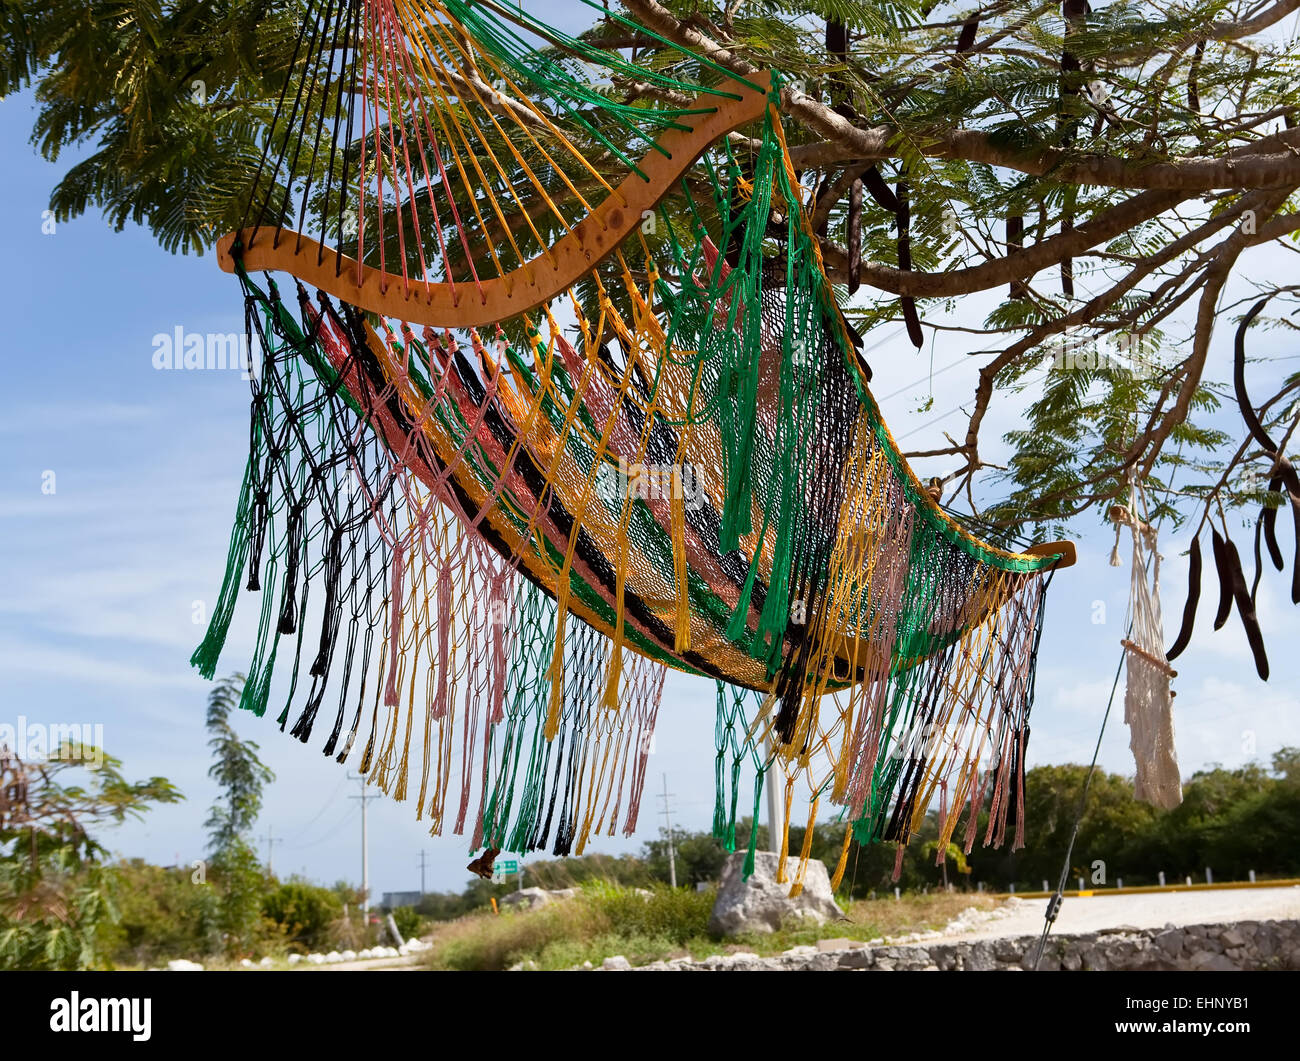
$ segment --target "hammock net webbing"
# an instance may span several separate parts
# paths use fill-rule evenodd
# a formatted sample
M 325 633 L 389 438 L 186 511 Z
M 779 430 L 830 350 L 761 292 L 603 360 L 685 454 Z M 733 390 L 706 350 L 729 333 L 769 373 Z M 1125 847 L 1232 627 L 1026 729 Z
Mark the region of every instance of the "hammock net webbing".
M 591 836 L 634 829 L 667 667 L 717 682 L 717 833 L 734 849 L 742 763 L 754 768 L 753 810 L 765 783 L 783 785 L 788 822 L 798 784 L 814 821 L 822 803 L 838 804 L 860 841 L 908 841 L 938 795 L 942 852 L 958 828 L 969 851 L 981 807 L 989 811 L 986 844 L 1023 830 L 1023 768 L 1044 593 L 1056 556 L 1009 553 L 977 540 L 932 501 L 903 460 L 866 385 L 869 374 L 828 283 L 775 105 L 781 79 L 741 84 L 687 51 L 649 65 L 569 38 L 508 7 L 395 0 L 321 0 L 304 21 L 300 62 L 280 102 L 244 227 L 230 244 L 261 366 L 253 381 L 250 451 L 219 601 L 194 663 L 212 677 L 242 590 L 261 606 L 242 707 L 264 714 L 276 672 L 287 687 L 277 721 L 302 742 L 325 730 L 324 749 L 430 821 L 491 850 L 581 852 Z M 734 108 L 746 93 L 763 93 L 752 119 L 714 139 L 663 188 L 650 188 L 666 141 Z M 468 326 L 493 300 L 546 290 L 575 247 L 591 266 L 524 312 Z M 245 268 L 245 257 L 266 247 L 288 254 L 293 289 Z M 628 224 L 618 216 L 640 193 L 654 201 Z M 398 316 L 364 303 L 400 295 Z

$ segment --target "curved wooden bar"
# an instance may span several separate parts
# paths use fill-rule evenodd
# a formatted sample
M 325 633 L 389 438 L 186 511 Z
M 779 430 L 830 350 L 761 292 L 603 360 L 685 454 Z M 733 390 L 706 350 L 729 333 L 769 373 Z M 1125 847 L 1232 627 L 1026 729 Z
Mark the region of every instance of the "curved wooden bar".
M 1077 560 L 1077 553 L 1075 543 L 1067 540 L 1045 543 L 1024 549 L 1024 555 L 1049 556 L 1060 554 L 1060 560 L 1054 565 L 1058 570 L 1073 566 Z
M 265 227 L 230 233 L 217 242 L 218 261 L 224 272 L 236 272 L 234 245 L 238 242 L 244 268 L 249 271 L 281 271 L 358 308 L 408 323 L 443 328 L 472 328 L 495 324 L 542 306 L 589 273 L 642 224 L 645 213 L 654 209 L 671 188 L 714 142 L 737 127 L 761 117 L 768 103 L 770 72 L 752 77 L 755 88 L 736 80 L 724 81 L 717 88 L 740 97 L 726 100 L 711 92 L 699 95 L 689 109 L 717 108 L 710 113 L 690 116 L 697 122 L 692 129 L 669 129 L 638 164 L 643 176 L 631 172 L 591 214 L 537 258 L 499 277 L 455 284 L 405 280 L 395 274 L 362 264 L 358 283 L 358 262 L 344 255 L 339 269 L 336 251 L 304 236 L 287 229 Z

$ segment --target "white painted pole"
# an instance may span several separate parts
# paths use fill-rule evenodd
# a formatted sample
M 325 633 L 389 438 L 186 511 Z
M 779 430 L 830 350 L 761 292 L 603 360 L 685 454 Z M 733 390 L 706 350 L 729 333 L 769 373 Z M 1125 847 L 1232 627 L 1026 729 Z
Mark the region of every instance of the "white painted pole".
M 670 876 L 670 887 L 676 889 L 677 885 L 675 865 L 675 853 L 672 822 L 670 811 L 670 794 L 667 789 L 666 773 L 663 773 L 663 791 L 662 798 L 664 802 L 664 814 L 667 832 L 668 849 Z
M 764 779 L 766 791 L 767 807 L 767 820 L 769 835 L 768 851 L 779 855 L 782 847 L 782 840 L 784 829 L 783 801 L 778 796 L 776 780 L 776 759 L 774 743 L 769 739 L 767 746 L 771 764 Z
M 349 775 L 350 779 L 358 781 L 361 786 L 361 794 L 350 798 L 360 800 L 362 813 L 361 822 L 362 869 L 363 913 L 363 923 L 368 927 L 369 922 L 370 900 L 368 874 L 368 854 L 367 805 L 370 800 L 376 798 L 369 796 L 367 789 L 367 781 L 364 775 Z

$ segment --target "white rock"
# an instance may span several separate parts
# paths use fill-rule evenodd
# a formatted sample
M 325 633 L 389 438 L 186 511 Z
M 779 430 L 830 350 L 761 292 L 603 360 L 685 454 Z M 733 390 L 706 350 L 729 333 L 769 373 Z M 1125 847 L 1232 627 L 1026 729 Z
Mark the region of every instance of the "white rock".
M 742 876 L 746 852 L 736 852 L 729 857 L 724 867 L 709 925 L 710 931 L 716 934 L 731 935 L 747 932 L 770 933 L 780 928 L 783 922 L 797 915 L 808 917 L 820 924 L 844 916 L 834 900 L 825 864 L 815 858 L 808 862 L 801 894 L 792 900 L 789 895 L 798 860 L 790 859 L 787 864 L 789 881 L 778 884 L 775 878 L 780 856 L 770 852 L 756 852 L 754 874 L 746 881 Z
M 325 956 L 324 961 L 329 964 L 336 964 L 344 961 L 342 956 L 338 951 L 333 951 Z
M 345 950 L 341 956 L 343 961 L 353 961 L 357 960 L 357 953 L 352 950 Z
M 502 898 L 499 902 L 502 907 L 525 909 L 535 909 L 548 904 L 552 901 L 552 896 L 546 889 L 531 887 L 515 891 Z
M 203 971 L 204 968 L 202 964 L 185 959 L 176 959 L 168 961 L 167 966 L 168 971 Z
M 625 956 L 619 955 L 606 957 L 599 968 L 609 971 L 620 971 L 629 970 L 633 967 L 630 962 Z
M 287 963 L 292 966 L 298 964 L 303 960 L 303 956 L 296 953 L 288 954 Z
M 269 968 L 274 964 L 273 960 L 270 956 L 266 956 L 258 963 L 261 968 Z
M 240 961 L 241 967 L 246 968 L 250 968 L 254 967 L 254 963 L 251 959 L 245 958 Z

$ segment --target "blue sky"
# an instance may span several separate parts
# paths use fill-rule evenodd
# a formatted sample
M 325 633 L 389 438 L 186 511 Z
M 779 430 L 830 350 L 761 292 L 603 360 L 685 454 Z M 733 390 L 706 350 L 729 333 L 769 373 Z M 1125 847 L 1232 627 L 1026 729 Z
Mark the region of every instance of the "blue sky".
M 228 333 L 243 328 L 239 286 L 207 257 L 169 256 L 138 228 L 116 233 L 97 215 L 43 232 L 43 210 L 61 168 L 41 162 L 26 141 L 34 112 L 27 94 L 0 102 L 0 210 L 5 214 L 6 252 L 0 263 L 7 345 L 6 384 L 0 396 L 0 529 L 0 721 L 102 723 L 106 745 L 132 776 L 165 775 L 182 789 L 188 800 L 113 831 L 109 844 L 121 854 L 169 864 L 202 857 L 202 821 L 214 796 L 202 720 L 208 685 L 187 664 L 204 628 L 194 622 L 195 601 L 212 606 L 223 570 L 229 530 L 246 453 L 248 388 L 237 371 L 155 371 L 153 337 L 174 331 Z M 1186 774 L 1210 762 L 1237 764 L 1300 741 L 1296 648 L 1300 643 L 1300 610 L 1289 605 L 1282 576 L 1266 575 L 1258 604 L 1274 671 L 1269 684 L 1257 681 L 1237 618 L 1217 634 L 1209 632 L 1214 593 L 1208 576 L 1196 641 L 1179 662 L 1175 713 L 1179 756 Z M 1080 563 L 1055 580 L 1041 653 L 1030 763 L 1088 761 L 1101 722 L 1123 635 L 1130 569 L 1107 566 L 1112 536 L 1089 517 L 1079 523 Z M 236 719 L 241 734 L 258 741 L 278 780 L 268 788 L 258 836 L 275 831 L 274 867 L 326 882 L 360 877 L 358 788 L 333 761 L 277 732 L 270 714 Z M 979 359 L 967 358 L 969 337 L 950 335 L 918 355 L 893 328 L 867 338 L 884 413 L 906 449 L 942 445 L 941 431 L 962 429 Z M 666 774 L 678 825 L 707 829 L 712 811 L 713 685 L 669 674 L 639 831 L 630 841 L 600 841 L 595 850 L 617 852 L 636 848 L 662 825 L 655 796 Z M 407 806 L 381 799 L 370 805 L 371 879 L 375 892 L 417 888 L 420 850 L 427 851 L 429 888 L 459 888 L 465 880 L 466 844 L 458 837 L 430 838 Z M 1186 583 L 1186 533 L 1162 539 L 1168 639 L 1181 613 Z M 1251 352 L 1280 358 L 1250 368 L 1255 393 L 1300 366 L 1280 332 L 1253 338 Z M 251 651 L 253 614 L 243 602 L 218 673 L 245 668 Z M 1101 750 L 1104 767 L 1129 774 L 1128 735 L 1118 703 Z M 1243 258 L 1246 276 L 1295 272 L 1296 255 L 1267 250 Z M 982 434 L 989 456 L 999 459 L 997 439 L 1020 415 L 1014 401 L 998 407 Z M 1225 321 L 1211 355 L 1211 376 L 1229 378 L 1231 329 Z M 977 322 L 993 303 L 995 294 L 962 300 L 951 321 Z M 1240 438 L 1240 420 L 1224 415 L 1220 425 Z M 566 5 L 566 17 L 584 22 L 586 10 Z M 46 472 L 54 472 L 55 493 L 42 492 Z M 1226 298 L 1239 298 L 1247 289 L 1237 280 Z M 929 412 L 916 410 L 932 394 Z

